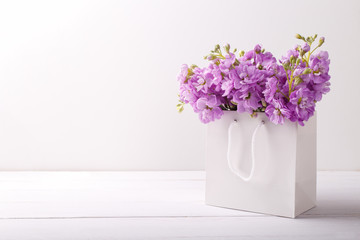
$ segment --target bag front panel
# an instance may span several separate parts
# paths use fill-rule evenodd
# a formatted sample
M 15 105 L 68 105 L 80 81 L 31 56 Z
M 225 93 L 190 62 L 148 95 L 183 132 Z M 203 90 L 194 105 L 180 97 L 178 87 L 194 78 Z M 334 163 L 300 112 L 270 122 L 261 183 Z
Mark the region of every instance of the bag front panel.
M 252 118 L 247 114 L 239 114 L 236 112 L 225 112 L 224 116 L 219 120 L 208 124 L 207 129 L 206 176 L 206 203 L 211 205 L 291 217 L 294 215 L 295 201 L 295 176 L 296 156 L 297 124 L 288 121 L 283 125 L 279 126 L 271 123 L 263 113 L 260 113 L 257 118 Z M 245 181 L 231 171 L 228 162 L 228 150 L 235 160 L 233 164 L 234 170 L 239 172 L 244 175 L 248 175 L 252 166 L 251 156 L 252 138 L 254 131 L 262 120 L 266 123 L 258 129 L 254 143 L 254 170 L 252 178 L 248 181 Z M 235 149 L 228 149 L 229 143 L 229 127 L 236 118 L 239 127 L 233 129 L 231 141 Z

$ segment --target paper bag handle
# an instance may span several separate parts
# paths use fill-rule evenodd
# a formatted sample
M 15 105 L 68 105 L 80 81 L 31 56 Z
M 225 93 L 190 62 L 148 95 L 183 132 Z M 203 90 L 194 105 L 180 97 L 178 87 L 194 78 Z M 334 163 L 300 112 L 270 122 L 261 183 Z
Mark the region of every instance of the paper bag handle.
M 228 145 L 227 156 L 228 166 L 230 170 L 244 181 L 248 181 L 253 177 L 255 166 L 255 142 L 257 133 L 261 126 L 265 124 L 266 123 L 262 120 L 255 129 L 252 135 L 251 144 L 251 164 L 252 164 L 249 176 L 246 177 L 242 174 L 233 167 L 230 151 L 230 150 L 233 146 L 232 140 L 232 135 L 234 131 L 232 130 L 236 125 L 241 124 L 236 120 L 233 121 L 230 125 L 228 129 Z

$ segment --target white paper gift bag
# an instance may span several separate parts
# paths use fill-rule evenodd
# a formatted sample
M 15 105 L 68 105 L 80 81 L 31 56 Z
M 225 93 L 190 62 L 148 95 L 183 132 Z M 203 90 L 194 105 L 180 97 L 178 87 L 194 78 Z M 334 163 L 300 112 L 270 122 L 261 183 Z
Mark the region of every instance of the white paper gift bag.
M 246 113 L 240 114 L 235 111 L 226 111 L 221 119 L 208 124 L 207 129 L 206 175 L 206 204 L 222 207 L 281 216 L 293 218 L 315 206 L 316 198 L 316 115 L 312 117 L 302 126 L 288 120 L 282 125 L 276 125 L 269 121 L 264 113 L 259 113 L 257 118 L 253 118 Z

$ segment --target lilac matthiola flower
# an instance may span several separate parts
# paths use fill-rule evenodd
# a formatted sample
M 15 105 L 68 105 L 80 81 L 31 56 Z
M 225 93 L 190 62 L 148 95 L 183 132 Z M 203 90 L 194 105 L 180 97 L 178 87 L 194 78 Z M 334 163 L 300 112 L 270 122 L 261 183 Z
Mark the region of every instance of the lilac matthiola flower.
M 251 51 L 246 52 L 242 58 L 241 61 L 245 61 L 253 59 L 255 55 L 255 51 L 253 50 L 249 50 Z
M 296 120 L 300 123 L 299 124 L 303 126 L 303 121 L 307 121 L 311 116 L 313 116 L 315 109 L 315 99 L 314 92 L 313 92 L 306 88 L 301 88 L 291 93 L 290 98 L 289 105 L 288 105 L 293 111 L 293 119 L 290 120 Z
M 313 89 L 315 92 L 315 99 L 316 101 L 320 101 L 322 99 L 322 95 L 325 94 L 330 91 L 330 85 L 329 81 L 330 79 L 330 75 L 328 74 L 330 61 L 328 57 L 328 53 L 325 51 L 320 51 L 319 53 L 315 54 L 310 57 L 310 68 L 313 69 L 313 73 L 312 73 L 307 76 L 310 81 L 309 82 L 309 87 Z
M 229 53 L 229 54 L 225 56 L 225 60 L 223 62 L 220 66 L 221 69 L 224 70 L 228 70 L 233 63 L 234 65 L 235 59 L 235 54 L 231 53 Z
M 216 86 L 220 85 L 220 84 L 222 80 L 221 70 L 220 69 L 218 65 L 214 64 L 210 64 L 209 66 L 209 70 L 210 69 L 213 76 L 213 79 L 212 84 Z
M 274 77 L 270 77 L 272 78 L 269 78 L 266 84 L 266 88 L 263 92 L 265 99 L 266 102 L 270 103 L 272 102 L 274 98 L 276 93 L 277 93 L 278 89 L 277 84 L 278 86 L 278 80 Z
M 238 89 L 241 87 L 241 80 L 237 71 L 237 70 L 239 67 L 238 65 L 236 68 L 229 71 L 229 75 L 228 77 L 230 81 L 232 84 L 233 88 Z
M 207 123 L 216 119 L 219 119 L 223 114 L 223 112 L 219 106 L 221 104 L 215 95 L 211 95 L 209 96 L 204 96 L 198 99 L 195 106 L 194 110 L 199 113 L 199 117 L 200 119 L 203 123 Z
M 229 95 L 232 90 L 234 89 L 234 85 L 233 80 L 229 79 L 228 79 L 222 83 L 221 88 L 223 91 L 224 89 L 224 92 L 222 96 L 224 96 L 224 97 Z
M 254 89 L 249 89 L 249 91 L 247 92 L 243 92 L 239 90 L 238 91 L 234 93 L 233 99 L 232 101 L 236 103 L 237 103 L 237 108 L 239 113 L 246 112 L 251 113 L 258 108 L 261 107 L 261 102 L 260 104 L 261 99 L 259 94 L 258 92 L 253 90 Z
M 211 109 L 205 109 L 199 113 L 199 117 L 200 121 L 204 123 L 208 123 L 217 119 L 220 119 L 223 114 L 223 112 L 220 107 L 216 107 L 216 108 L 209 110 Z
M 251 113 L 256 110 L 260 107 L 262 107 L 261 103 L 261 99 L 264 98 L 262 93 L 265 86 L 265 77 L 264 73 L 253 65 L 241 64 L 235 68 L 236 72 L 232 78 L 234 82 L 234 91 L 232 101 L 237 103 L 237 108 L 238 112 L 247 112 Z
M 310 56 L 310 66 L 314 71 L 318 71 L 321 73 L 326 73 L 329 71 L 329 67 L 330 61 L 328 57 L 328 52 L 326 51 L 321 51 L 318 53 Z
M 295 56 L 293 57 L 297 58 L 299 57 L 299 53 L 297 49 L 298 48 L 297 44 L 293 49 L 288 50 L 288 52 L 287 53 L 285 57 L 284 55 L 281 59 L 280 63 L 290 62 L 289 61 L 291 56 Z
M 320 101 L 323 95 L 330 91 L 329 59 L 327 51 L 321 51 L 316 54 L 311 55 L 309 61 L 306 56 L 300 56 L 300 52 L 305 53 L 310 51 L 309 43 L 305 43 L 301 46 L 297 45 L 292 49 L 278 62 L 270 52 L 265 52 L 259 44 L 239 58 L 231 52 L 229 44 L 225 48 L 227 55 L 223 56 L 218 45 L 208 58 L 210 62 L 209 67 L 201 68 L 193 66 L 182 65 L 178 79 L 180 86 L 179 92 L 180 106 L 185 103 L 191 105 L 194 111 L 199 114 L 200 122 L 207 123 L 220 118 L 223 114 L 223 110 L 236 110 L 240 113 L 245 112 L 252 114 L 265 111 L 265 113 L 274 124 L 283 124 L 286 119 L 303 125 L 314 113 L 316 102 Z M 325 41 L 320 37 L 319 46 Z
M 269 71 L 271 65 L 276 63 L 276 58 L 269 52 L 262 53 L 262 50 L 260 45 L 256 45 L 253 50 L 251 50 L 245 53 L 243 57 L 241 58 L 240 59 L 241 62 L 247 62 L 252 64 L 250 65 L 254 65 L 259 69 L 263 69 Z
M 181 72 L 179 74 L 177 78 L 178 80 L 181 84 L 185 82 L 183 81 L 185 81 L 188 74 L 188 65 L 184 64 L 183 64 L 181 68 Z
M 283 124 L 286 117 L 287 118 L 289 119 L 291 117 L 291 113 L 289 109 L 284 106 L 283 103 L 277 101 L 272 104 L 267 106 L 267 107 L 265 111 L 266 115 L 269 117 L 270 121 L 277 125 L 279 124 Z
M 315 99 L 317 102 L 321 100 L 322 99 L 322 95 L 323 95 L 329 92 L 330 90 L 330 84 L 331 86 L 330 82 L 326 81 L 328 82 L 326 82 L 319 84 L 315 84 L 312 86 L 315 92 L 314 95 L 315 93 Z

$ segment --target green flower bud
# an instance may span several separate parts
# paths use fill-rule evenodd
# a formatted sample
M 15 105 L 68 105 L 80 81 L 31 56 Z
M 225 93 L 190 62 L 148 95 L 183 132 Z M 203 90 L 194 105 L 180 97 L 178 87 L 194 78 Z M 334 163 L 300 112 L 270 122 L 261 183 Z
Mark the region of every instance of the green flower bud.
M 265 107 L 267 106 L 265 99 L 261 99 L 262 106 Z
M 257 117 L 257 112 L 253 111 L 253 112 L 250 116 L 253 118 Z
M 216 52 L 220 51 L 220 45 L 218 43 L 216 46 L 215 44 L 215 48 L 214 51 Z
M 299 65 L 300 63 L 300 59 L 299 57 L 296 61 L 296 65 Z
M 181 106 L 177 107 L 178 112 L 180 113 L 184 110 L 184 106 Z
M 215 56 L 217 55 L 211 54 L 205 57 L 207 58 L 204 59 L 210 60 L 214 60 L 218 57 Z
M 303 82 L 302 78 L 298 76 L 295 77 L 295 83 L 294 81 L 295 85 L 297 85 Z
M 242 50 L 239 54 L 240 57 L 244 56 L 245 52 L 243 51 Z
M 294 59 L 294 56 L 292 54 L 290 57 L 290 62 L 292 63 Z
M 312 72 L 312 69 L 308 68 L 304 70 L 302 74 L 308 74 Z
M 291 57 L 293 58 L 290 58 L 291 64 L 293 67 L 295 65 L 297 58 L 296 58 L 292 56 Z
M 193 75 L 193 69 L 192 68 L 188 68 L 188 72 L 187 76 L 189 76 Z
M 324 36 L 323 38 L 322 36 L 319 40 L 319 45 L 318 45 L 320 48 L 321 44 L 322 46 L 325 40 Z
M 300 34 L 296 34 L 295 37 L 298 39 L 303 39 L 303 38 Z
M 177 104 L 177 110 L 180 114 L 184 109 L 184 105 L 185 103 L 179 100 L 179 102 L 181 103 Z
M 300 48 L 300 57 L 303 57 L 305 53 L 303 50 L 303 49 Z
M 287 70 L 289 69 L 289 64 L 290 66 L 289 62 L 285 62 L 283 65 L 284 69 Z
M 225 50 L 228 54 L 230 50 L 230 44 L 226 44 L 224 47 Z

